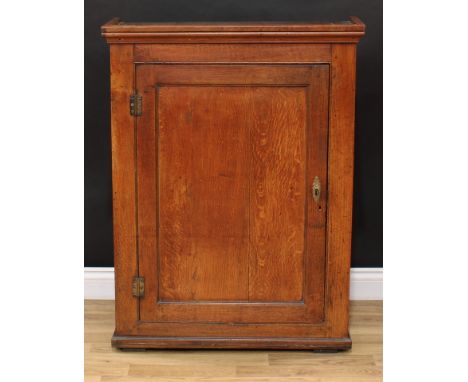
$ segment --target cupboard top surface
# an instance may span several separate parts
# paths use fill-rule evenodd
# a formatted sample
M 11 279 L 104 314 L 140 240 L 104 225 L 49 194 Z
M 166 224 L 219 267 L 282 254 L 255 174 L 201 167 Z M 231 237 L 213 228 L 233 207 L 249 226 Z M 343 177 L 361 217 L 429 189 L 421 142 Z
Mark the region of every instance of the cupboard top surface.
M 251 42 L 248 40 L 263 40 L 267 43 L 269 39 L 285 39 L 292 42 L 296 40 L 315 42 L 356 42 L 364 35 L 365 25 L 359 18 L 352 16 L 348 21 L 334 22 L 202 22 L 178 22 L 170 23 L 166 22 L 158 23 L 139 22 L 131 23 L 122 21 L 118 18 L 114 18 L 101 27 L 102 34 L 109 43 L 144 42 L 151 42 L 155 39 L 190 39 L 195 43 L 207 38 L 212 39 L 236 39 L 231 42 Z

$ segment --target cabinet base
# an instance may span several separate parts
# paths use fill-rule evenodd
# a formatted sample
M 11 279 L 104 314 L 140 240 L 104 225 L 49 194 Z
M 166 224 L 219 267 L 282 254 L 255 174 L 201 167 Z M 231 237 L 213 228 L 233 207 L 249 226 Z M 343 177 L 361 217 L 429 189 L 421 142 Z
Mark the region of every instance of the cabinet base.
M 112 338 L 112 346 L 122 349 L 174 349 L 179 348 L 184 349 L 271 349 L 336 350 L 346 350 L 351 348 L 352 342 L 350 337 L 336 338 L 227 338 L 193 337 L 161 337 L 139 336 L 130 336 L 114 335 Z

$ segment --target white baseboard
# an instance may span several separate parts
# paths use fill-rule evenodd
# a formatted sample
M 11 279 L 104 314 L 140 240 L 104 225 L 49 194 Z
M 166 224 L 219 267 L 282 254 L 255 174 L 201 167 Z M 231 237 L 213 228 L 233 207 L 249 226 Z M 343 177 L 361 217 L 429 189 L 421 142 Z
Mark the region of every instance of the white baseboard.
M 114 280 L 114 267 L 84 267 L 84 299 L 92 299 L 111 300 L 115 299 Z
M 350 300 L 383 300 L 383 268 L 351 268 L 351 273 Z M 84 267 L 84 299 L 115 299 L 114 286 L 114 267 Z
M 350 281 L 350 300 L 383 300 L 383 268 L 351 268 Z

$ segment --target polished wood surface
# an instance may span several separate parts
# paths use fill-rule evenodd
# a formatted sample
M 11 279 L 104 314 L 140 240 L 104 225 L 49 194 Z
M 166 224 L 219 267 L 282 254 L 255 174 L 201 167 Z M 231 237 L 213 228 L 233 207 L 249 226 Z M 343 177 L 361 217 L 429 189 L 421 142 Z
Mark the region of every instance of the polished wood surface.
M 159 22 L 155 23 L 147 22 L 128 22 L 122 21 L 118 18 L 114 18 L 102 26 L 103 33 L 115 33 L 120 31 L 149 33 L 168 32 L 175 32 L 179 33 L 186 32 L 251 32 L 255 33 L 274 32 L 339 32 L 343 33 L 350 32 L 364 32 L 364 25 L 360 19 L 352 15 L 349 20 L 334 22 L 251 22 Z
M 160 165 L 159 169 L 160 215 L 160 274 L 159 298 L 161 302 L 174 301 L 248 301 L 248 181 L 248 126 L 242 118 L 237 119 L 237 114 L 248 106 L 243 88 L 220 86 L 205 87 L 185 85 L 179 86 L 163 86 L 158 89 Z M 206 113 L 206 104 L 220 112 Z
M 215 347 L 224 348 L 347 349 L 351 346 L 348 330 L 349 271 L 351 251 L 355 70 L 356 44 L 364 32 L 364 25 L 356 18 L 340 23 L 185 23 L 179 24 L 125 23 L 114 20 L 103 26 L 102 31 L 111 48 L 112 133 L 115 267 L 116 271 L 116 328 L 112 343 L 120 348 Z M 143 113 L 135 118 L 129 115 L 129 96 L 136 92 L 143 97 Z M 132 297 L 131 286 L 134 275 L 145 278 L 145 296 Z M 321 199 L 314 201 L 312 185 L 316 176 L 321 180 Z
M 243 44 L 256 42 L 269 43 L 277 43 L 281 42 L 294 43 L 304 42 L 311 43 L 357 43 L 364 34 L 365 26 L 359 18 L 352 16 L 348 21 L 334 22 L 299 23 L 295 22 L 271 22 L 209 23 L 127 23 L 115 18 L 102 26 L 102 33 L 109 43 L 181 43 L 185 42 L 198 43 L 226 42 Z
M 382 380 L 382 301 L 352 301 L 350 309 L 350 331 L 353 338 L 353 347 L 350 351 L 334 353 L 319 353 L 311 351 L 215 350 L 149 350 L 145 352 L 125 352 L 111 347 L 110 342 L 114 327 L 114 301 L 87 300 L 85 304 L 85 382 L 103 382 L 108 381 L 133 382 L 156 381 L 213 381 L 238 382 L 242 381 L 267 382 L 377 382 Z
M 133 327 L 138 319 L 138 301 L 128 292 L 132 282 L 133 276 L 138 274 L 137 247 L 136 195 L 134 173 L 135 143 L 133 127 L 135 123 L 134 119 L 128 112 L 129 98 L 133 91 L 134 86 L 133 67 L 133 48 L 129 45 L 111 45 L 110 50 L 111 96 L 111 119 L 112 175 L 113 209 L 114 264 L 116 276 L 115 285 L 116 303 L 116 314 L 119 318 L 116 322 L 116 330 L 118 331 Z
M 348 316 L 349 292 L 349 277 L 351 261 L 352 215 L 353 193 L 354 143 L 355 66 L 356 50 L 352 45 L 334 44 L 332 48 L 330 116 L 328 169 L 329 181 L 328 199 L 329 209 L 327 227 L 327 259 L 327 294 L 332 302 L 328 313 L 330 321 L 334 323 L 332 330 L 335 336 L 344 336 L 347 331 L 348 323 L 342 318 Z
M 135 62 L 140 63 L 175 63 L 192 62 L 207 63 L 211 62 L 222 63 L 267 63 L 271 62 L 280 63 L 319 63 L 330 62 L 331 56 L 331 48 L 330 44 L 247 44 L 240 45 L 224 44 L 139 44 L 135 46 Z
M 139 254 L 140 274 L 146 279 L 146 294 L 140 303 L 140 320 L 145 321 L 266 322 L 322 322 L 324 306 L 324 284 L 326 200 L 317 205 L 308 189 L 316 175 L 321 177 L 326 195 L 328 88 L 329 71 L 327 66 L 262 66 L 144 65 L 137 68 L 137 91 L 145 97 L 144 114 L 137 121 L 139 227 Z M 230 336 L 231 327 L 225 327 L 224 336 Z M 276 334 L 281 336 L 281 326 L 276 325 Z

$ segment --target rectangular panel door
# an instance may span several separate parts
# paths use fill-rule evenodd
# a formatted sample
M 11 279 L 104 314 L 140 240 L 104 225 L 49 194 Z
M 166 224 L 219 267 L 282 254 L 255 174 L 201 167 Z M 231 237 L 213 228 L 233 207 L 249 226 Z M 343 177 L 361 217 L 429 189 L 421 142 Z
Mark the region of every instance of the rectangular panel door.
M 328 87 L 329 79 L 328 65 L 252 65 L 145 64 L 136 66 L 136 90 L 143 97 L 142 115 L 136 118 L 136 170 L 139 275 L 145 277 L 145 295 L 140 299 L 139 318 L 141 322 L 268 323 L 319 323 L 324 321 L 325 297 L 325 242 L 327 178 Z

